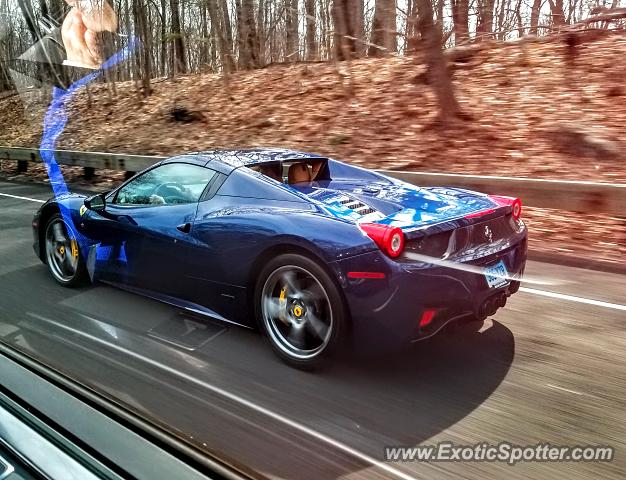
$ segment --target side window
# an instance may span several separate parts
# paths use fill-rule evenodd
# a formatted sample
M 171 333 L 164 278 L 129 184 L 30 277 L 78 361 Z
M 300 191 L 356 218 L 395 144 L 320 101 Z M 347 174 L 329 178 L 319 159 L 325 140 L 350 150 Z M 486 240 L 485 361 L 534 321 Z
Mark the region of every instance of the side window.
M 189 203 L 194 203 L 198 201 L 204 189 L 216 172 L 210 169 L 201 166 L 183 163 L 169 163 L 157 167 L 138 177 L 120 189 L 111 203 L 123 205 L 167 205 Z

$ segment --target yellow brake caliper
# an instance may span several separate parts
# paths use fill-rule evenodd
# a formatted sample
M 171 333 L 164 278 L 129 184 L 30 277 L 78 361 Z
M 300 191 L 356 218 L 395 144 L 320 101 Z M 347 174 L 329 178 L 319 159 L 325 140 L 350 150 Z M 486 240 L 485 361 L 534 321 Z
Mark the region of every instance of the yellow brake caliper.
M 75 239 L 72 239 L 71 242 L 71 253 L 73 258 L 76 259 L 78 258 L 79 250 L 78 252 L 78 247 L 77 243 Z
M 280 308 L 279 315 L 279 319 L 284 322 L 287 322 L 287 319 L 285 317 L 286 307 L 287 301 L 286 297 L 287 287 L 288 286 L 284 285 L 280 292 L 279 301 Z

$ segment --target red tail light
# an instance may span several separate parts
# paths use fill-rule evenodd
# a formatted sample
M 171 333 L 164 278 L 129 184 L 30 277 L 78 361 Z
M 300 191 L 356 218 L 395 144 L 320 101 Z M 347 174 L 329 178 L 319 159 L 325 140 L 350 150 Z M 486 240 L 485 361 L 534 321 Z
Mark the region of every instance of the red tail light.
M 404 234 L 400 228 L 387 225 L 368 223 L 363 223 L 358 226 L 378 245 L 378 247 L 392 258 L 398 257 L 402 252 L 404 248 Z
M 347 277 L 351 279 L 385 279 L 385 273 L 381 272 L 354 271 L 347 272 Z
M 419 323 L 419 328 L 424 327 L 430 324 L 432 321 L 436 313 L 436 310 L 432 309 L 428 310 L 425 310 L 423 313 Z
M 500 205 L 507 206 L 512 206 L 512 214 L 514 219 L 519 219 L 521 215 L 522 208 L 522 204 L 520 198 L 501 196 L 491 195 L 488 197 Z

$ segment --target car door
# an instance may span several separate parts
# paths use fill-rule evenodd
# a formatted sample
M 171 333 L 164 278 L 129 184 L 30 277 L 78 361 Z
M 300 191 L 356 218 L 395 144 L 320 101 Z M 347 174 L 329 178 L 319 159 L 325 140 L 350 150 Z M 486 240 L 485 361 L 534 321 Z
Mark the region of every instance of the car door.
M 175 297 L 184 297 L 185 284 L 183 280 L 186 269 L 193 263 L 194 245 L 197 243 L 192 234 L 199 198 L 217 172 L 200 165 L 181 162 L 173 162 L 160 165 L 140 175 L 124 185 L 109 197 L 105 211 L 101 213 L 91 212 L 89 219 L 89 230 L 92 236 L 100 239 L 97 268 L 100 279 L 121 283 Z

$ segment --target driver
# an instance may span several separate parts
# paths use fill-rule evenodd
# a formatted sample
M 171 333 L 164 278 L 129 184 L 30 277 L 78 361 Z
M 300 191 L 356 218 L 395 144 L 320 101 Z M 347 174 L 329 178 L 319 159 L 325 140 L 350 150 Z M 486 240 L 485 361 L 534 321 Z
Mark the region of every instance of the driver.
M 154 194 L 149 197 L 149 203 L 153 205 L 165 204 L 166 203 L 164 198 L 163 197 L 159 195 Z
M 175 183 L 164 183 L 157 187 L 153 194 L 149 198 L 150 204 L 173 204 L 194 202 L 194 196 L 191 190 L 187 187 L 183 185 Z

